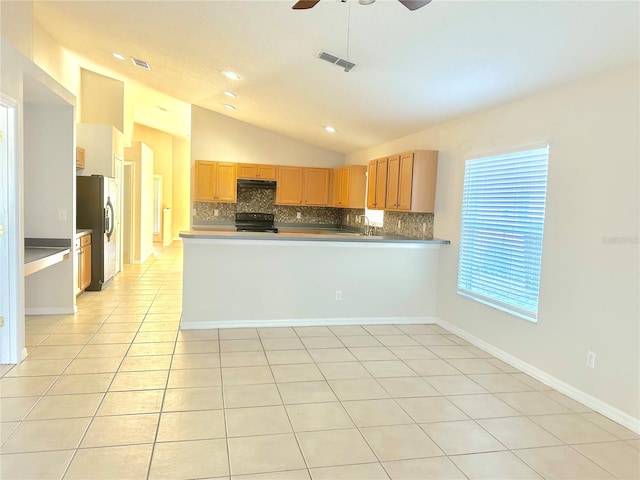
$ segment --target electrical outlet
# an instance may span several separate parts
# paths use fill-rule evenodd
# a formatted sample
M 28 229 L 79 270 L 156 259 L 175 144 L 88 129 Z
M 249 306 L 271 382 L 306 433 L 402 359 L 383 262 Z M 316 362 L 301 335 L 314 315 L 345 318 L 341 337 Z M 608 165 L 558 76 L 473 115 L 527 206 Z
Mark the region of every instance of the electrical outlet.
M 346 222 L 349 223 L 350 217 L 350 216 L 348 213 L 346 217 Z
M 426 222 L 423 222 L 422 229 L 423 232 L 426 232 L 427 226 Z
M 342 299 L 342 291 L 340 290 L 336 290 L 336 295 L 335 293 L 336 301 L 341 301 Z
M 302 217 L 302 216 L 301 212 L 297 212 L 296 217 L 297 219 L 301 219 Z
M 400 229 L 401 227 L 401 220 L 398 220 L 397 223 L 397 228 Z
M 66 221 L 67 219 L 67 210 L 63 209 L 59 209 L 58 213 L 58 217 L 59 221 Z
M 219 215 L 219 211 L 218 209 L 214 209 L 214 217 L 220 216 Z
M 595 363 L 596 355 L 594 352 L 590 351 L 588 351 L 587 354 L 587 359 L 586 363 L 588 367 L 594 369 L 595 367 Z

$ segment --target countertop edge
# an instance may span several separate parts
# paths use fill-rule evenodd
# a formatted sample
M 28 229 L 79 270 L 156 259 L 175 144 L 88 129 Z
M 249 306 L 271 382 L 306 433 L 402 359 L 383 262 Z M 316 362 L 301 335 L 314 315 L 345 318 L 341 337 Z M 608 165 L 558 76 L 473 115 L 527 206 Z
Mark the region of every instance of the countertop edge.
M 184 239 L 227 240 L 295 241 L 314 242 L 336 242 L 351 243 L 355 242 L 366 243 L 392 243 L 415 244 L 432 244 L 441 245 L 450 244 L 450 241 L 436 238 L 430 239 L 411 238 L 391 236 L 365 236 L 332 234 L 328 233 L 324 234 L 309 234 L 299 233 L 287 235 L 287 234 L 240 232 L 228 232 L 208 230 L 191 230 L 179 232 L 179 236 Z

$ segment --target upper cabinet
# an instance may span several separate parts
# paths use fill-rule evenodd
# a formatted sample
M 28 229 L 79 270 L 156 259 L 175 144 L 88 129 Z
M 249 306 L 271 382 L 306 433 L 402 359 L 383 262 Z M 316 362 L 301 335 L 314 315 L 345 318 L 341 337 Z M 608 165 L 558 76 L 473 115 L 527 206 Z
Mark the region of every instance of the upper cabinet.
M 116 177 L 116 172 L 115 159 L 124 159 L 124 137 L 122 133 L 111 125 L 85 124 L 76 124 L 76 139 L 77 147 L 85 150 L 84 161 L 84 166 L 82 171 L 82 175 L 103 175 L 109 177 Z
M 195 190 L 194 201 L 229 203 L 236 203 L 237 199 L 237 185 L 236 164 L 229 162 L 218 162 L 195 160 Z
M 435 194 L 438 156 L 438 151 L 415 150 L 370 161 L 368 165 L 368 183 L 367 208 L 372 209 L 410 212 L 433 213 L 435 204 Z
M 275 165 L 253 164 L 239 163 L 237 166 L 237 178 L 242 179 L 274 180 L 276 180 L 277 167 Z
M 333 170 L 333 183 L 331 205 L 335 207 L 346 208 L 364 208 L 365 204 L 366 174 L 367 170 L 367 166 L 351 165 Z
M 389 210 L 430 213 L 434 212 L 438 151 L 415 150 L 388 157 L 386 204 L 385 209 Z
M 277 179 L 276 204 L 285 205 L 316 206 L 330 206 L 329 186 L 330 182 L 330 170 L 323 168 L 311 168 L 280 166 L 278 169 Z
M 368 181 L 367 196 L 367 208 L 370 209 L 384 210 L 386 206 L 387 175 L 388 171 L 388 157 L 383 158 L 370 161 L 368 165 L 368 173 L 367 177 Z
M 84 148 L 76 147 L 76 168 L 84 168 L 85 166 L 85 150 Z

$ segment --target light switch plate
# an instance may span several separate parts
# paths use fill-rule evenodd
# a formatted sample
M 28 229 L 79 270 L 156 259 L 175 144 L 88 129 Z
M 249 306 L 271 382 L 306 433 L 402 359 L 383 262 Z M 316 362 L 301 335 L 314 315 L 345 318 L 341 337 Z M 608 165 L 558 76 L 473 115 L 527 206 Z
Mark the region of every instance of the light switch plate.
M 303 218 L 302 217 L 301 212 L 297 212 L 296 218 L 299 219 Z

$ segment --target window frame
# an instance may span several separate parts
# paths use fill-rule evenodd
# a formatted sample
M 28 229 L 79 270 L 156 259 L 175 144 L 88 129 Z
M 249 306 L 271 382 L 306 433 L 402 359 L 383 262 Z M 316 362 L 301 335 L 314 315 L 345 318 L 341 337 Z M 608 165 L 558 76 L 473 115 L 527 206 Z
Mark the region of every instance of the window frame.
M 504 151 L 466 157 L 465 162 L 460 221 L 458 267 L 456 282 L 456 292 L 462 296 L 534 323 L 538 320 L 545 223 L 547 211 L 550 147 L 549 143 L 524 146 Z M 509 248 L 503 238 L 509 234 L 520 237 L 522 245 Z M 535 185 L 524 179 L 523 168 L 533 168 Z M 498 242 L 485 239 L 489 232 L 504 235 Z M 516 162 L 517 173 L 504 173 L 509 162 Z M 498 201 L 489 201 L 488 190 L 493 194 L 497 193 Z M 484 174 L 484 182 L 477 177 L 479 173 Z M 474 269 L 481 270 L 481 275 L 472 273 Z M 534 167 L 526 167 L 524 162 L 529 162 Z M 471 167 L 473 162 L 477 162 L 473 172 Z M 513 279 L 520 274 L 520 282 Z M 511 183 L 510 189 L 504 183 Z M 502 210 L 499 216 L 495 210 Z M 507 292 L 500 296 L 500 290 Z M 490 185 L 491 181 L 499 183 Z

